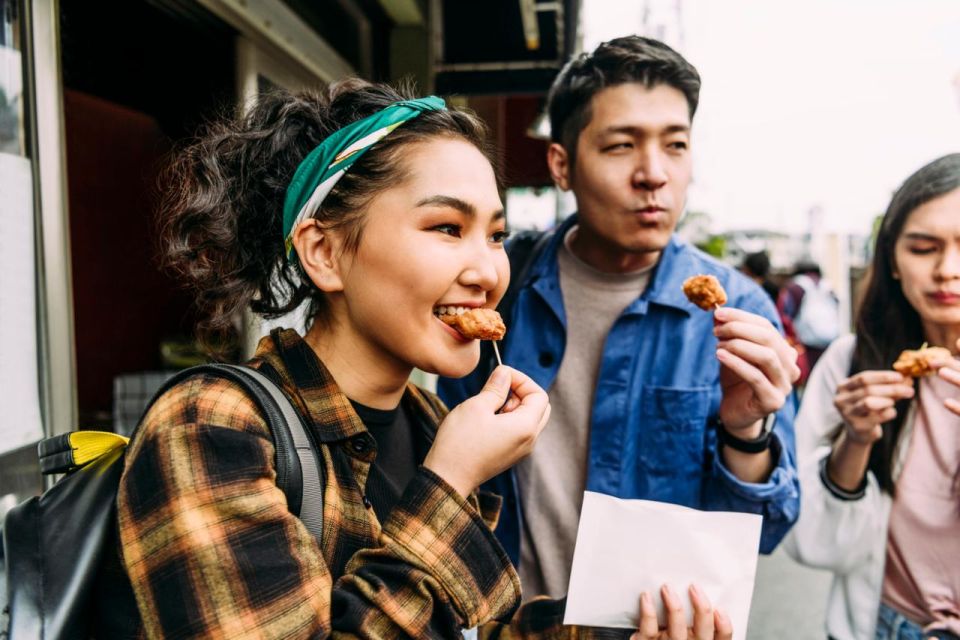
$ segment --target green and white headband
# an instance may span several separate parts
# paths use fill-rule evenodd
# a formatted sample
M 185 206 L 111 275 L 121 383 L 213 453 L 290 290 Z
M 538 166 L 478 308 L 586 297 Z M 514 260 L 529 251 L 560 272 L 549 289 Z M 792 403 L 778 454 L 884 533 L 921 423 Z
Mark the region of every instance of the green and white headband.
M 424 98 L 397 102 L 370 116 L 352 123 L 330 135 L 300 163 L 286 191 L 283 213 L 283 233 L 286 257 L 290 260 L 293 250 L 293 233 L 299 223 L 315 214 L 319 209 L 323 201 L 350 166 L 370 148 L 396 128 L 424 112 L 445 109 L 445 102 L 435 95 Z

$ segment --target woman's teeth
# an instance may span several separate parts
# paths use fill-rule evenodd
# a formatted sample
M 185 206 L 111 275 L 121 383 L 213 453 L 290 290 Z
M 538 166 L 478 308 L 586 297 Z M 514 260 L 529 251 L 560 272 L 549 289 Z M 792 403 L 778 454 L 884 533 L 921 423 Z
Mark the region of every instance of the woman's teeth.
M 445 315 L 460 315 L 464 313 L 469 310 L 469 308 L 460 306 L 439 306 L 434 309 L 434 314 L 438 316 Z

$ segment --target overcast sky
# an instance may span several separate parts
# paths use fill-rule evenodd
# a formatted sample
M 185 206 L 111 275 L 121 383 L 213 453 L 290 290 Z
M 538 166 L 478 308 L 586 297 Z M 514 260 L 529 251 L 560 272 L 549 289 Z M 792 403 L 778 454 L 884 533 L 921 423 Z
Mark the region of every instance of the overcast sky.
M 703 80 L 700 107 L 695 120 L 693 141 L 695 176 L 688 206 L 712 214 L 715 231 L 760 227 L 795 232 L 807 231 L 809 209 L 820 207 L 825 230 L 867 233 L 873 217 L 884 210 L 894 189 L 914 170 L 942 154 L 960 151 L 960 0 L 682 0 L 680 12 L 676 0 L 583 0 L 583 47 L 590 50 L 603 40 L 643 29 L 642 9 L 648 8 L 648 30 L 664 25 L 655 33 L 677 48 L 699 69 Z

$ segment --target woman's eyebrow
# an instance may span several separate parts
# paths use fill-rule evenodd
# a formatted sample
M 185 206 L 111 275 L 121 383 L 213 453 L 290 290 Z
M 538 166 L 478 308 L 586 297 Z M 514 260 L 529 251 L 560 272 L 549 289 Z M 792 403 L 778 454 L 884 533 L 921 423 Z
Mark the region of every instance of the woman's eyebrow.
M 432 206 L 437 207 L 449 207 L 457 210 L 469 217 L 477 217 L 477 210 L 473 205 L 457 197 L 444 195 L 434 195 L 422 199 L 416 203 L 416 207 Z M 504 209 L 499 209 L 492 217 L 493 221 L 505 217 Z
M 415 207 L 431 206 L 455 208 L 467 216 L 476 217 L 476 208 L 471 204 L 456 197 L 444 195 L 433 195 L 420 200 Z
M 908 240 L 935 241 L 939 241 L 941 238 L 938 236 L 926 233 L 920 232 L 908 232 L 903 234 L 903 237 Z

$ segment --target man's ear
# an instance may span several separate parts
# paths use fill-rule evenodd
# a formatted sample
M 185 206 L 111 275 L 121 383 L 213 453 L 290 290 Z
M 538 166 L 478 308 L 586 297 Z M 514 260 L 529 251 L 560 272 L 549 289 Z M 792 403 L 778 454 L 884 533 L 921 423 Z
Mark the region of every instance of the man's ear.
M 341 253 L 341 240 L 339 235 L 323 228 L 317 220 L 309 219 L 300 223 L 294 231 L 293 244 L 298 258 L 305 273 L 318 289 L 327 293 L 343 291 L 343 284 L 338 257 Z
M 565 148 L 561 145 L 557 143 L 551 143 L 547 150 L 547 163 L 551 176 L 557 187 L 564 191 L 569 191 L 571 182 L 569 157 Z

